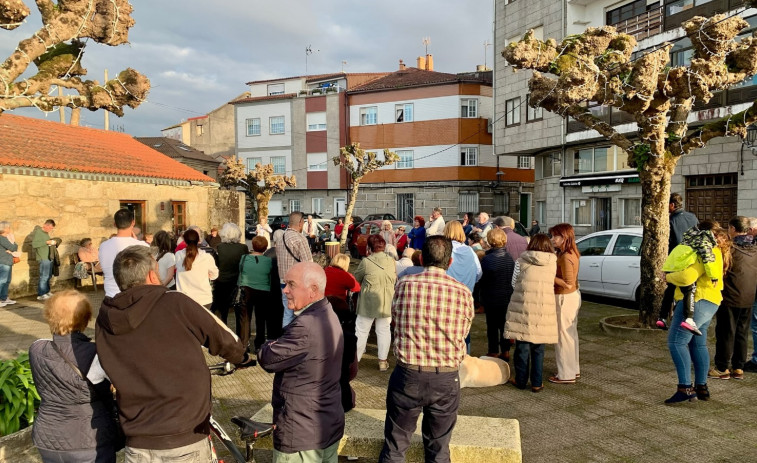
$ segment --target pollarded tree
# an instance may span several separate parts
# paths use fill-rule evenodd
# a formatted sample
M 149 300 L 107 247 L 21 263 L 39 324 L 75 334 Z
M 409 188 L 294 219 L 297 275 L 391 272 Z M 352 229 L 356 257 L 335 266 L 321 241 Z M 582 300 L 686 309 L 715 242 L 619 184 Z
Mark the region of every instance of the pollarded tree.
M 644 228 L 641 258 L 642 295 L 640 309 L 640 321 L 649 326 L 654 323 L 665 286 L 661 267 L 667 255 L 669 230 L 668 205 L 672 175 L 680 158 L 716 137 L 734 135 L 745 136 L 747 127 L 757 120 L 757 106 L 691 130 L 687 121 L 695 101 L 707 103 L 715 92 L 741 82 L 757 73 L 757 38 L 747 37 L 738 42 L 733 39 L 749 24 L 739 16 L 718 15 L 708 18 L 696 17 L 682 24 L 695 50 L 689 66 L 669 67 L 672 44 L 667 43 L 637 59 L 630 58 L 637 42 L 632 36 L 616 32 L 614 27 L 588 28 L 584 33 L 567 37 L 559 43 L 553 39 L 541 42 L 530 30 L 519 42 L 508 45 L 501 55 L 516 68 L 535 70 L 529 82 L 530 104 L 578 121 L 595 130 L 628 154 L 629 164 L 639 170 L 642 190 L 642 224 Z M 587 108 L 587 102 L 610 106 L 633 115 L 638 127 L 638 135 L 633 137 L 618 132 L 609 124 L 592 115 Z
M 359 143 L 353 143 L 340 149 L 341 156 L 333 158 L 334 164 L 348 171 L 352 179 L 351 191 L 347 206 L 343 229 L 340 238 L 340 246 L 344 252 L 348 231 L 349 221 L 352 216 L 360 184 L 365 175 L 387 165 L 391 165 L 398 161 L 399 157 L 397 154 L 386 149 L 383 152 L 383 160 L 377 158 L 377 153 L 373 152 L 367 152 L 361 148 Z
M 239 187 L 244 188 L 248 196 L 255 199 L 259 224 L 266 225 L 268 217 L 268 206 L 273 194 L 284 192 L 287 187 L 296 187 L 296 177 L 274 174 L 273 164 L 265 164 L 257 163 L 254 170 L 248 172 L 243 161 L 239 159 L 229 159 L 225 170 L 221 178 L 221 185 L 232 188 Z
M 144 100 L 150 88 L 149 79 L 133 69 L 128 68 L 103 84 L 80 78 L 88 72 L 80 65 L 87 38 L 105 45 L 115 46 L 128 43 L 128 32 L 135 22 L 131 15 L 133 6 L 127 0 L 35 0 L 41 15 L 43 26 L 28 38 L 20 41 L 13 53 L 0 65 L 0 112 L 23 107 L 35 107 L 43 111 L 52 111 L 59 107 L 73 108 L 72 122 L 77 122 L 79 107 L 93 111 L 104 109 L 122 117 L 124 105 L 135 108 Z M 21 25 L 31 12 L 22 0 L 0 0 L 0 29 L 12 30 Z M 33 62 L 37 68 L 37 73 L 28 77 L 21 77 Z M 55 87 L 66 89 L 66 95 L 51 95 L 51 89 Z

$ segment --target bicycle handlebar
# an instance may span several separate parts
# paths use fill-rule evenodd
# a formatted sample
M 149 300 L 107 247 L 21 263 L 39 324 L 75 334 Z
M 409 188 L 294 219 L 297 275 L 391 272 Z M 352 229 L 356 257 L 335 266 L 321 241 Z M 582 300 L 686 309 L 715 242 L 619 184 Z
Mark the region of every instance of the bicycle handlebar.
M 232 374 L 236 370 L 236 366 L 229 362 L 223 362 L 213 365 L 209 365 L 209 369 L 211 374 L 215 374 L 221 376 Z

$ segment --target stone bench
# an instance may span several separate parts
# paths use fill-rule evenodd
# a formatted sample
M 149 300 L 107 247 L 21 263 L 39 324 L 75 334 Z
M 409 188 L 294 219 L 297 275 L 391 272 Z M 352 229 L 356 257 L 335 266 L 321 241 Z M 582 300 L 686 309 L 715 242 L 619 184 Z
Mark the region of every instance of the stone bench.
M 458 416 L 450 444 L 451 458 L 452 463 L 481 463 L 485 462 L 522 463 L 521 442 L 518 420 L 469 416 Z M 357 408 L 345 414 L 345 431 L 339 446 L 339 455 L 377 459 L 384 443 L 384 430 L 385 410 L 363 409 Z M 406 456 L 406 462 L 424 462 L 422 437 L 420 433 L 422 413 Z M 250 419 L 262 422 L 272 422 L 272 408 L 269 403 Z M 256 442 L 256 448 L 273 449 L 272 437 L 267 437 Z

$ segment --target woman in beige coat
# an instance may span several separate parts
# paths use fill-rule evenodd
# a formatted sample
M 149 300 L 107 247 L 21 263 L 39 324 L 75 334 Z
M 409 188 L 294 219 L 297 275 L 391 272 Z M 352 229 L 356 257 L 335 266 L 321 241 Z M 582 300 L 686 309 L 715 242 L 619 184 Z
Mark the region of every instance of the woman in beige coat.
M 505 339 L 516 339 L 514 358 L 515 377 L 509 381 L 520 389 L 525 389 L 530 376 L 532 392 L 540 392 L 543 388 L 542 375 L 545 344 L 554 344 L 558 342 L 558 327 L 553 285 L 556 272 L 556 257 L 549 239 L 545 234 L 538 234 L 532 237 L 526 250 L 516 262 L 512 283 L 514 290 L 507 310 L 505 330 Z
M 385 252 L 386 241 L 378 234 L 369 236 L 367 242 L 367 256 L 361 262 L 354 276 L 361 285 L 361 289 L 357 305 L 356 331 L 357 339 L 357 358 L 359 362 L 366 348 L 367 339 L 371 327 L 375 320 L 378 352 L 378 365 L 380 371 L 386 371 L 388 367 L 387 359 L 390 347 L 391 339 L 390 325 L 391 321 L 391 304 L 394 293 L 394 287 L 396 280 L 395 260 Z

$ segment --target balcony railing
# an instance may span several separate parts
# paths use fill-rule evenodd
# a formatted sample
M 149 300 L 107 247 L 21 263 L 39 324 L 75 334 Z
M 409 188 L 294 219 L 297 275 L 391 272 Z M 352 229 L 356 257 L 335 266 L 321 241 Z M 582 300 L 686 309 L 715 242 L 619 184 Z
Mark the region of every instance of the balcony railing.
M 333 85 L 335 86 L 313 88 L 299 91 L 297 96 L 305 97 L 303 96 L 322 95 L 326 95 L 334 93 L 340 93 L 346 91 L 346 88 L 337 85 Z
M 663 6 L 660 6 L 635 17 L 610 25 L 615 27 L 617 32 L 631 35 L 638 40 L 646 38 L 662 32 L 663 30 Z

